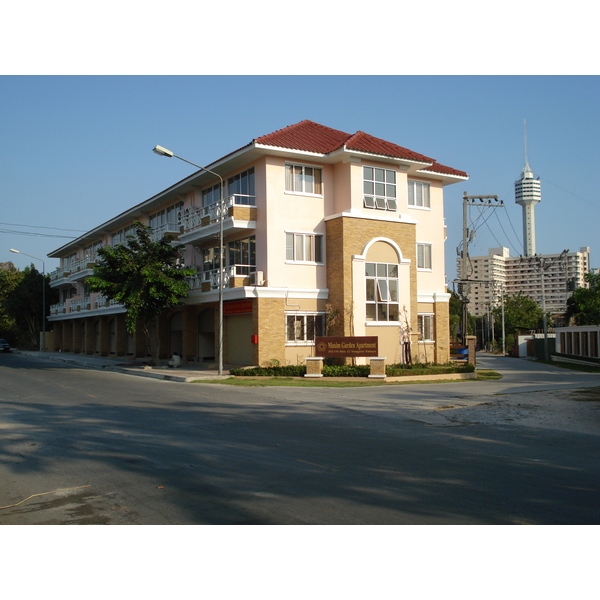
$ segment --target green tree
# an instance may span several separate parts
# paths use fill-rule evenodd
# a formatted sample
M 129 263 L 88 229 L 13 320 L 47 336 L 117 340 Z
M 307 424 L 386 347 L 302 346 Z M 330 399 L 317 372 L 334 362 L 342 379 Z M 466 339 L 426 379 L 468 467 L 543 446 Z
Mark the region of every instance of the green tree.
M 589 284 L 589 288 L 579 288 L 574 291 L 572 295 L 567 301 L 567 308 L 566 315 L 569 323 L 573 318 L 578 325 L 600 325 L 600 274 L 587 273 L 583 276 Z
M 157 242 L 151 240 L 151 229 L 139 222 L 135 222 L 135 235 L 128 235 L 126 243 L 98 249 L 98 261 L 94 267 L 94 275 L 86 279 L 92 292 L 101 292 L 104 296 L 121 304 L 126 308 L 126 329 L 133 334 L 139 325 L 146 339 L 148 351 L 154 364 L 158 365 L 160 350 L 160 343 L 158 329 L 158 319 L 168 308 L 177 306 L 189 291 L 189 285 L 185 278 L 195 274 L 195 270 L 180 268 L 177 263 L 181 256 L 182 245 L 172 246 L 169 235 Z
M 520 294 L 504 297 L 504 316 L 505 330 L 507 334 L 516 334 L 520 330 L 532 330 L 540 327 L 543 320 L 543 311 L 532 298 L 526 295 L 519 293 Z M 502 308 L 499 306 L 493 310 L 496 326 L 501 326 L 501 314 Z
M 58 301 L 58 292 L 49 286 L 49 278 L 38 271 L 33 264 L 17 274 L 9 271 L 4 273 L 4 280 L 8 281 L 11 288 L 4 299 L 3 303 L 5 314 L 12 324 L 12 329 L 17 345 L 32 349 L 39 347 L 39 334 L 42 330 L 44 317 L 47 317 L 49 306 Z M 44 293 L 43 285 L 45 288 L 45 306 L 42 305 Z
M 7 301 L 22 278 L 22 272 L 15 268 L 12 262 L 0 263 L 0 337 L 7 338 L 11 343 L 16 344 L 16 325 L 14 317 L 7 311 Z
M 461 329 L 462 325 L 462 316 L 463 304 L 459 295 L 455 292 L 448 289 L 448 293 L 450 293 L 449 307 L 450 329 L 450 333 L 451 339 L 455 340 L 462 337 Z M 476 318 L 469 313 L 467 313 L 467 334 L 472 335 L 476 330 Z

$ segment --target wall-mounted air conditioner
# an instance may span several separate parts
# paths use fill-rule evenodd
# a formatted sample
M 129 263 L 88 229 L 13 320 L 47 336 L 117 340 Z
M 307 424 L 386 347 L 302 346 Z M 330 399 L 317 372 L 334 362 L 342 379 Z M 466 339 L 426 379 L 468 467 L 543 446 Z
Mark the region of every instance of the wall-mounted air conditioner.
M 256 271 L 250 273 L 250 285 L 259 286 L 263 286 L 264 284 L 264 275 L 263 271 Z

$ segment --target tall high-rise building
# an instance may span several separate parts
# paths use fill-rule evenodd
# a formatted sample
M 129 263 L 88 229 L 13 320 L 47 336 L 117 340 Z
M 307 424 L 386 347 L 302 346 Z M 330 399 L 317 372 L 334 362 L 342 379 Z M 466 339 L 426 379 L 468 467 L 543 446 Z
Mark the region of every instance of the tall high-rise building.
M 516 203 L 523 207 L 523 243 L 525 256 L 532 256 L 536 254 L 535 226 L 535 220 L 534 209 L 535 205 L 541 201 L 541 183 L 539 177 L 535 178 L 532 170 L 528 162 L 527 140 L 526 125 L 525 123 L 524 137 L 525 159 L 525 164 L 522 170 L 520 179 L 515 182 L 515 193 Z
M 500 305 L 502 294 L 509 295 L 522 294 L 533 298 L 541 309 L 545 306 L 547 312 L 553 315 L 563 314 L 567 307 L 567 301 L 576 287 L 590 287 L 583 277 L 589 270 L 590 247 L 581 247 L 579 251 L 560 254 L 539 255 L 532 257 L 510 257 L 509 248 L 490 248 L 486 256 L 468 257 L 467 275 L 475 283 L 471 283 L 468 311 L 474 316 L 478 317 L 484 315 L 490 310 Z M 457 270 L 461 273 L 461 258 L 457 258 Z

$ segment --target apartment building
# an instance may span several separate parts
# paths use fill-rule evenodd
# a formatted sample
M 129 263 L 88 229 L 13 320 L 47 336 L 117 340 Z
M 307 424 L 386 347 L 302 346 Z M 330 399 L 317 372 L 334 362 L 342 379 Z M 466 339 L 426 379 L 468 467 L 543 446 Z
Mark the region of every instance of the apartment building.
M 296 364 L 315 354 L 315 336 L 378 336 L 379 352 L 390 363 L 402 362 L 401 341 L 411 341 L 413 358 L 444 363 L 449 359 L 448 295 L 445 284 L 444 261 L 445 228 L 443 198 L 444 186 L 468 179 L 467 173 L 437 163 L 434 159 L 360 131 L 352 135 L 309 121 L 303 121 L 260 137 L 72 241 L 48 255 L 60 259 L 60 267 L 51 274 L 51 285 L 60 290 L 60 302 L 51 308 L 55 350 L 134 358 L 147 355 L 141 334 L 129 335 L 125 329 L 124 308 L 90 291 L 86 283 L 100 246 L 124 243 L 136 219 L 151 227 L 156 240 L 168 233 L 184 247 L 182 262 L 196 270 L 197 275 L 189 279 L 190 291 L 181 306 L 167 312 L 161 319 L 161 347 L 164 357 L 177 350 L 185 361 L 212 360 L 217 354 L 219 275 L 218 235 L 221 224 L 224 232 L 223 349 L 224 363 L 234 365 L 254 365 L 277 361 L 282 364 Z M 221 180 L 226 207 L 224 215 L 218 211 Z
M 590 247 L 581 247 L 579 251 L 560 254 L 549 254 L 526 257 L 510 257 L 509 248 L 489 248 L 487 256 L 468 257 L 467 279 L 471 280 L 469 298 L 469 312 L 475 317 L 486 315 L 489 309 L 500 305 L 502 291 L 507 295 L 515 295 L 521 293 L 534 299 L 541 309 L 544 305 L 549 314 L 560 316 L 566 311 L 567 301 L 575 288 L 589 286 L 583 277 L 589 270 Z M 461 258 L 457 258 L 457 273 L 461 274 Z

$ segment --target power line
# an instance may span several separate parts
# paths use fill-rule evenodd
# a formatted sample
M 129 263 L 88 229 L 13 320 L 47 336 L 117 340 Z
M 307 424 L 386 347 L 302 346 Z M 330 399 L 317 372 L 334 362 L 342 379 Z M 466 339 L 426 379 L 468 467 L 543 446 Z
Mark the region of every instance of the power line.
M 0 233 L 21 235 L 35 237 L 63 238 L 71 239 L 75 239 L 76 236 L 68 236 L 55 234 L 51 234 L 32 232 L 19 231 L 6 229 L 0 229 Z
M 40 226 L 25 224 L 19 224 L 3 222 L 0 222 L 0 225 L 5 225 L 23 227 L 33 228 L 40 229 L 48 229 L 60 231 L 68 231 L 81 232 L 85 233 L 85 230 L 71 229 L 60 228 L 56 227 Z
M 506 239 L 508 244 L 511 244 L 511 242 L 498 216 L 496 215 L 498 220 L 498 224 L 499 224 Z M 515 250 L 516 251 L 514 247 L 511 246 L 513 250 Z M 522 254 L 521 253 L 517 251 L 518 254 Z
M 576 197 L 584 201 L 598 209 L 600 209 L 600 205 L 599 204 L 581 196 L 571 191 L 564 188 L 549 180 L 544 176 L 544 182 L 547 182 L 564 192 Z

